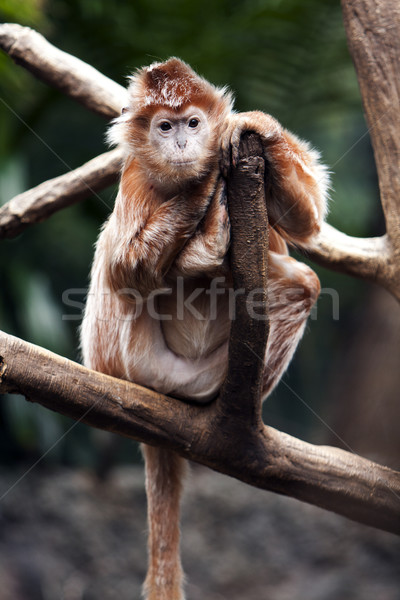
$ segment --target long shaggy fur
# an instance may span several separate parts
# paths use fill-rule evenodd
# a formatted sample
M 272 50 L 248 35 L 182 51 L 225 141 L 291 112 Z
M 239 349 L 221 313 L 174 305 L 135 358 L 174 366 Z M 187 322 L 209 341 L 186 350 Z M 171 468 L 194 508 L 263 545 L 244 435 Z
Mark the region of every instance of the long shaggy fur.
M 115 206 L 98 239 L 91 275 L 91 283 L 81 333 L 84 362 L 88 367 L 147 386 L 163 393 L 200 402 L 210 401 L 218 392 L 226 374 L 232 301 L 231 279 L 227 257 L 230 239 L 230 229 L 224 180 L 219 168 L 227 169 L 231 159 L 237 160 L 237 149 L 241 134 L 247 130 L 258 132 L 262 140 L 267 169 L 266 193 L 270 220 L 270 246 L 269 299 L 271 327 L 265 358 L 264 397 L 270 393 L 287 367 L 302 335 L 307 318 L 319 292 L 319 280 L 311 269 L 288 256 L 287 242 L 304 246 L 317 234 L 326 212 L 328 176 L 315 151 L 286 130 L 272 117 L 259 112 L 237 114 L 232 111 L 232 95 L 224 88 L 215 88 L 176 57 L 138 70 L 129 80 L 129 104 L 110 129 L 109 142 L 124 147 L 125 159 Z M 149 568 L 144 591 L 147 600 L 183 600 L 182 582 L 183 578 L 179 552 L 179 509 L 183 462 L 176 454 L 160 449 L 145 448 L 149 528 Z M 172 125 L 162 132 L 155 119 L 160 114 Z M 211 306 L 213 292 L 218 300 Z

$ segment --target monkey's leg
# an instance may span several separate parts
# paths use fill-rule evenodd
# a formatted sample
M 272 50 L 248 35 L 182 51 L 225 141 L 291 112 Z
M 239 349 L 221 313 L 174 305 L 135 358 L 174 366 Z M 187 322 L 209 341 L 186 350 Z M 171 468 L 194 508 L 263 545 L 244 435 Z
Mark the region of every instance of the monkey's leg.
M 277 384 L 289 363 L 303 334 L 307 319 L 320 291 L 320 284 L 317 276 L 312 269 L 288 256 L 271 252 L 269 267 L 269 286 L 268 290 L 269 306 L 270 330 L 265 358 L 265 366 L 263 384 L 263 396 L 267 396 Z
M 147 575 L 144 585 L 144 596 L 146 600 L 184 600 L 183 588 L 183 574 L 180 557 L 180 503 L 182 487 L 182 481 L 185 469 L 185 460 L 172 451 L 166 449 L 143 445 L 146 469 L 146 487 L 148 507 L 148 525 L 149 531 L 148 544 L 149 562 Z

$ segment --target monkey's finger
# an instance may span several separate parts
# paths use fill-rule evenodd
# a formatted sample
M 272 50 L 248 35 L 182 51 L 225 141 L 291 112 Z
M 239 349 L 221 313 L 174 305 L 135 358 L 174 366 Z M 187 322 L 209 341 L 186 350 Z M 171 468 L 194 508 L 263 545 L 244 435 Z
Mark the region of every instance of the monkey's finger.
M 235 168 L 236 167 L 239 161 L 239 149 L 240 139 L 243 132 L 243 128 L 239 126 L 233 131 L 231 139 L 231 152 L 232 164 Z
M 227 178 L 230 172 L 231 168 L 232 159 L 231 152 L 231 143 L 228 144 L 221 147 L 219 166 L 221 174 L 226 178 Z

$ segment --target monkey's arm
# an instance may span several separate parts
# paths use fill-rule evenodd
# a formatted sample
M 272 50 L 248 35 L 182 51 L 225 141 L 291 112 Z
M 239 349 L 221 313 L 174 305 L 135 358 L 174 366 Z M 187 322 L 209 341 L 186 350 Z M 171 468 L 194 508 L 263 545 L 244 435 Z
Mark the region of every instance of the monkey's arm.
M 129 289 L 145 298 L 152 291 L 166 286 L 164 278 L 175 258 L 187 241 L 192 236 L 205 213 L 215 192 L 216 180 L 213 178 L 191 191 L 190 195 L 185 192 L 161 203 L 154 212 L 135 221 L 134 227 L 127 225 L 124 212 L 116 209 L 110 219 L 105 232 L 110 246 L 108 270 L 108 282 L 112 290 L 116 292 Z M 124 205 L 124 199 L 119 197 L 119 206 Z
M 236 164 L 238 160 L 238 150 L 241 134 L 248 130 L 261 136 L 266 164 L 266 192 L 268 213 L 271 225 L 288 241 L 304 246 L 318 232 L 327 210 L 327 191 L 329 180 L 326 168 L 319 161 L 319 154 L 307 144 L 285 129 L 271 116 L 258 111 L 230 115 L 221 143 L 222 157 L 221 167 L 226 174 L 229 170 L 230 161 Z
M 205 274 L 212 274 L 221 270 L 229 247 L 230 239 L 230 226 L 227 203 L 226 190 L 226 186 L 222 177 L 220 177 L 213 197 L 205 215 L 194 234 L 189 239 L 176 258 L 173 265 L 173 272 L 189 276 L 195 276 Z

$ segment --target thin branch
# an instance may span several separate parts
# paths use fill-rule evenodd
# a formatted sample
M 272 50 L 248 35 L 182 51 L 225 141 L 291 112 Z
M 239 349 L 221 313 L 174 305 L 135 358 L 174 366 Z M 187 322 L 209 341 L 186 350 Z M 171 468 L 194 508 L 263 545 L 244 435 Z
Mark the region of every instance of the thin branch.
M 386 235 L 374 238 L 358 238 L 346 235 L 328 224 L 324 223 L 318 236 L 307 251 L 307 255 L 323 266 L 374 282 L 384 283 L 386 266 L 391 254 L 391 248 Z
M 394 249 L 387 234 L 374 238 L 357 238 L 346 235 L 333 227 L 325 223 L 322 227 L 320 234 L 311 247 L 307 251 L 308 256 L 321 265 L 380 285 L 388 290 L 400 303 L 400 257 L 396 259 L 397 253 Z
M 86 63 L 69 54 L 58 49 L 48 42 L 42 35 L 27 27 L 12 23 L 0 24 L 0 48 L 7 52 L 13 60 L 31 72 L 38 78 L 48 84 L 53 86 L 69 96 L 75 99 L 89 109 L 107 118 L 112 118 L 120 114 L 121 110 L 126 103 L 127 97 L 127 90 Z
M 0 208 L 0 239 L 14 237 L 22 232 L 28 226 L 42 221 L 48 218 L 57 211 L 76 203 L 110 185 L 117 180 L 122 161 L 122 154 L 120 150 L 113 150 L 95 158 L 78 168 L 56 178 L 47 181 L 28 191 L 18 195 L 6 204 Z
M 20 393 L 30 400 L 92 426 L 114 432 L 140 441 L 173 449 L 183 456 L 258 487 L 294 497 L 372 526 L 400 534 L 400 474 L 356 455 L 334 448 L 311 445 L 268 427 L 252 435 L 240 435 L 242 420 L 240 416 L 221 421 L 216 402 L 200 407 L 169 398 L 131 383 L 113 378 L 87 369 L 50 352 L 0 332 L 0 391 Z

